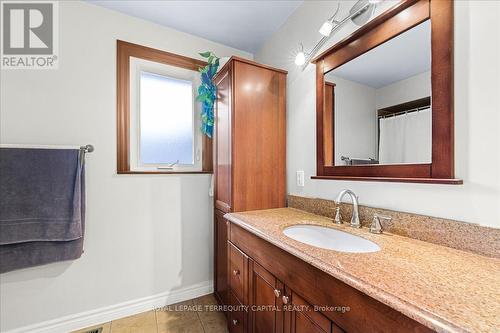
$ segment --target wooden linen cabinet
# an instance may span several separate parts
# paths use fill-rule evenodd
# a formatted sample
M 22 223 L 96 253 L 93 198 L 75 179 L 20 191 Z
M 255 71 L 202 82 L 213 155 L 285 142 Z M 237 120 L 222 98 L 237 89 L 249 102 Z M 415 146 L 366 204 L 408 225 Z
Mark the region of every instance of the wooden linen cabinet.
M 286 130 L 285 111 L 286 71 L 281 70 L 236 57 L 232 57 L 221 69 L 214 79 L 217 86 L 217 99 L 215 111 L 214 169 L 215 181 L 214 258 L 214 287 L 216 297 L 221 304 L 228 304 L 234 301 L 243 301 L 228 288 L 228 265 L 229 255 L 227 242 L 228 238 L 228 223 L 223 217 L 225 213 L 243 211 L 286 207 L 286 188 L 285 151 Z

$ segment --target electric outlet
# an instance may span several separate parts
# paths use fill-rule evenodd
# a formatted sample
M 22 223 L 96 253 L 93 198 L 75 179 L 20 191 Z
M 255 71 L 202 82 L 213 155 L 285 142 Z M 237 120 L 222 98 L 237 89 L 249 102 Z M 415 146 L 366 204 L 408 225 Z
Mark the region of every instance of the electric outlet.
M 302 170 L 296 172 L 296 182 L 297 186 L 304 187 L 304 171 Z

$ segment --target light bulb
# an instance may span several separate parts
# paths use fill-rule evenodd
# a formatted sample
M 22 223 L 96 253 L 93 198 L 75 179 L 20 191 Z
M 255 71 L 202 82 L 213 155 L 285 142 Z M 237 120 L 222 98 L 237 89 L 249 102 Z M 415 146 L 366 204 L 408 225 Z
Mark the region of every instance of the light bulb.
M 305 61 L 305 55 L 303 51 L 299 51 L 296 56 L 295 59 L 295 63 L 297 66 L 301 66 L 304 65 Z
M 372 4 L 376 4 L 382 1 L 380 0 L 369 0 L 369 3 Z
M 333 24 L 330 20 L 326 20 L 328 21 L 325 21 L 319 30 L 319 33 L 324 36 L 327 37 L 329 36 L 333 28 Z

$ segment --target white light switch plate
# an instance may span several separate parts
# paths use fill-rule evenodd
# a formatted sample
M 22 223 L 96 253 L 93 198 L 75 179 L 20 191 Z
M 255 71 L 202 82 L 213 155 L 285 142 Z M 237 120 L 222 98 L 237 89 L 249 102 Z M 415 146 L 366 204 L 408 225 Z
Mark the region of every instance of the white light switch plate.
M 304 171 L 302 170 L 300 170 L 296 172 L 296 185 L 302 187 L 304 187 Z

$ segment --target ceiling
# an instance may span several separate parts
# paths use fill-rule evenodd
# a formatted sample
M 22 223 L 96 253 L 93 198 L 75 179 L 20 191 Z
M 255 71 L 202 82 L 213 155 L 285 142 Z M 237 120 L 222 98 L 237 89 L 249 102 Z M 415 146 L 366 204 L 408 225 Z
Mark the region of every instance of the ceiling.
M 431 32 L 430 21 L 428 20 L 385 43 L 335 69 L 328 74 L 370 86 L 377 89 L 421 73 L 431 70 Z
M 178 30 L 201 37 L 254 54 L 259 51 L 264 42 L 272 35 L 303 2 L 303 1 L 214 1 L 149 1 L 97 0 L 87 0 L 88 2 Z

